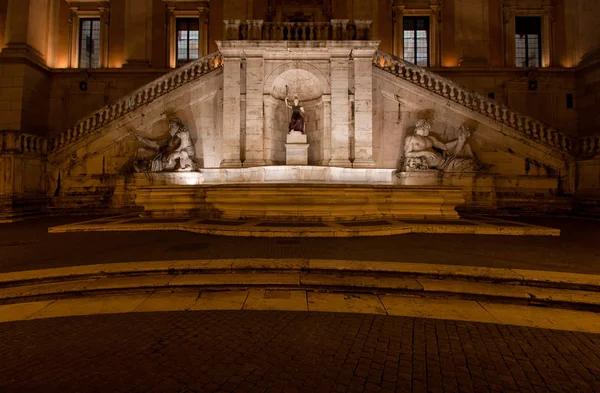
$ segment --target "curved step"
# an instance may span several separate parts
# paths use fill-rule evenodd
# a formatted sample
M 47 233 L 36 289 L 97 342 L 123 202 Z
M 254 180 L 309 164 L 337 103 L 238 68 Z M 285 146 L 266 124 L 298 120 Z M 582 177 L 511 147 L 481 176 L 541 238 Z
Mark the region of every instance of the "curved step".
M 594 275 L 512 269 L 483 268 L 460 266 L 383 262 L 291 259 L 234 259 L 224 260 L 171 261 L 108 264 L 8 273 L 0 275 L 0 303 L 28 302 L 34 300 L 101 294 L 193 289 L 214 290 L 252 288 L 298 289 L 337 292 L 347 291 L 382 294 L 406 294 L 428 298 L 446 297 L 507 303 L 581 309 L 600 311 L 600 276 Z

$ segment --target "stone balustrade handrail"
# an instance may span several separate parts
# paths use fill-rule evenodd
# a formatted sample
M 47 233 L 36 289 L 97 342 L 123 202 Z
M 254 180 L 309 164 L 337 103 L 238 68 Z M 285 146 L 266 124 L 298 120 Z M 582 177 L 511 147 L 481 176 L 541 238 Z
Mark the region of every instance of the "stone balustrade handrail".
M 377 50 L 373 61 L 375 66 L 394 75 L 442 96 L 521 132 L 529 138 L 543 143 L 571 155 L 577 154 L 577 148 L 573 139 L 555 129 L 528 116 L 519 113 L 508 107 L 459 85 L 450 80 L 390 54 Z M 585 148 L 586 153 L 592 153 L 589 148 Z
M 600 155 L 600 135 L 595 135 L 593 136 L 588 136 L 580 138 L 580 149 L 579 153 L 581 157 L 591 157 Z
M 145 85 L 116 101 L 107 105 L 76 123 L 72 128 L 52 139 L 50 147 L 53 151 L 57 151 L 72 143 L 77 141 L 99 129 L 108 123 L 146 104 L 151 102 L 178 87 L 194 80 L 214 70 L 222 67 L 223 63 L 222 55 L 218 51 L 208 55 L 176 69 Z
M 600 156 L 600 135 L 589 136 L 573 139 L 546 125 L 525 115 L 520 114 L 505 106 L 467 89 L 450 80 L 382 51 L 377 51 L 373 61 L 375 66 L 435 93 L 443 96 L 522 132 L 529 137 L 542 142 L 567 153 L 581 157 L 589 157 Z M 52 151 L 57 151 L 93 132 L 106 124 L 186 83 L 190 82 L 211 71 L 222 67 L 223 59 L 220 52 L 215 52 L 175 70 L 147 84 L 117 101 L 106 106 L 80 121 L 71 129 L 49 141 L 46 137 L 20 133 L 16 131 L 8 131 L 0 132 L 0 153 L 8 153 L 45 155 Z
M 29 134 L 23 134 L 16 131 L 5 131 L 0 133 L 0 153 L 16 153 L 18 154 L 43 155 L 47 154 L 48 142 L 48 138 Z
M 328 22 L 265 22 L 262 20 L 225 20 L 226 30 L 226 38 L 229 40 L 281 40 L 302 41 L 325 40 L 370 40 L 372 20 L 347 20 L 335 19 Z

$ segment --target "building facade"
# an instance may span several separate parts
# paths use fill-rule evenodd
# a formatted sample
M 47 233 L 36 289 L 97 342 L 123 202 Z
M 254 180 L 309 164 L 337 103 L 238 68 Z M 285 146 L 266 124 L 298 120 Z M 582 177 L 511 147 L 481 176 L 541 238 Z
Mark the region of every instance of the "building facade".
M 19 201 L 46 200 L 52 187 L 41 174 L 51 171 L 43 159 L 33 162 L 20 159 L 9 145 L 22 135 L 32 139 L 32 151 L 44 157 L 52 146 L 41 146 L 71 129 L 90 113 L 117 101 L 136 89 L 188 63 L 216 52 L 222 41 L 376 41 L 380 51 L 417 65 L 555 129 L 573 141 L 575 162 L 566 192 L 590 203 L 600 197 L 600 165 L 598 161 L 600 126 L 600 24 L 595 22 L 600 14 L 600 5 L 594 0 L 294 0 L 212 0 L 208 1 L 136 0 L 85 1 L 63 0 L 0 0 L 0 129 L 3 133 L 4 169 L 3 197 L 11 207 Z M 392 167 L 396 164 L 389 158 L 381 158 L 379 166 Z M 33 174 L 28 182 L 18 175 L 26 170 Z

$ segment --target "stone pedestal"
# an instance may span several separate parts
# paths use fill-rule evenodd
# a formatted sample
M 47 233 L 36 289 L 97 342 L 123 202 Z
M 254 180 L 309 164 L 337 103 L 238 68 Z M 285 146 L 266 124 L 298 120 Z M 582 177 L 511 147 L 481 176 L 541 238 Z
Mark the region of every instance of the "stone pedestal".
M 299 131 L 292 131 L 287 135 L 286 152 L 286 165 L 308 165 L 308 149 L 309 145 L 307 142 L 307 135 Z

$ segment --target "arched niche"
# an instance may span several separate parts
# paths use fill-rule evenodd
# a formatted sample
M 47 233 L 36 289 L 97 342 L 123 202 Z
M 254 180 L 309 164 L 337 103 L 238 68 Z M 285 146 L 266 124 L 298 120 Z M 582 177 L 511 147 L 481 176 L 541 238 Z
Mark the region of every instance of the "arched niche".
M 329 100 L 324 100 L 324 96 L 329 96 L 329 85 L 327 79 L 321 71 L 308 64 L 296 62 L 284 65 L 273 71 L 267 79 L 265 86 L 265 135 L 265 161 L 269 165 L 285 164 L 285 146 L 289 122 L 291 117 L 291 110 L 284 105 L 286 96 L 290 105 L 296 95 L 305 110 L 304 116 L 309 147 L 309 165 L 318 165 L 324 162 L 325 156 L 325 140 L 327 136 L 326 130 L 328 123 L 326 119 L 324 107 L 329 104 Z

